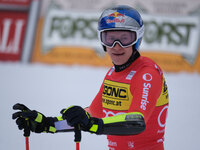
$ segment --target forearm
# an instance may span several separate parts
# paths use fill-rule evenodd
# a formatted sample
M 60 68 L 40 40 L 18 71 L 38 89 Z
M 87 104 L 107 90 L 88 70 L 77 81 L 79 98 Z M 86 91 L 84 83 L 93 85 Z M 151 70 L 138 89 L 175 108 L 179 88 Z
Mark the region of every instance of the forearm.
M 133 113 L 122 114 L 117 116 L 105 118 L 102 119 L 104 123 L 103 130 L 103 134 L 116 135 L 133 135 L 138 134 L 145 130 L 145 124 L 143 115 L 140 113 L 135 112 Z
M 97 119 L 97 122 L 93 124 L 93 126 L 88 130 L 91 132 L 93 132 L 97 134 L 112 135 L 133 135 L 138 134 L 144 131 L 145 129 L 145 123 L 144 118 L 142 114 L 138 112 L 131 112 L 133 113 L 129 113 L 118 115 L 116 116 L 99 119 Z

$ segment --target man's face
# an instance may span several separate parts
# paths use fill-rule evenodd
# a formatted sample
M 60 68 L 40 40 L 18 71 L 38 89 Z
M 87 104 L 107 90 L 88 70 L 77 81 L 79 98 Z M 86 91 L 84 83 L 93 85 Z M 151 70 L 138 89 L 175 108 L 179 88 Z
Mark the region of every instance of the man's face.
M 132 55 L 133 49 L 132 51 L 132 46 L 125 48 L 121 47 L 117 42 L 113 48 L 111 48 L 107 47 L 106 50 L 107 48 L 107 52 L 110 57 L 112 61 L 115 65 L 121 65 L 127 62 L 131 55 Z
M 101 34 L 101 41 L 104 46 L 106 46 L 107 51 L 112 60 L 115 65 L 121 65 L 127 62 L 131 55 L 132 55 L 133 49 L 132 51 L 132 46 L 136 41 L 136 34 L 134 31 L 122 30 L 106 30 L 108 31 L 103 31 Z

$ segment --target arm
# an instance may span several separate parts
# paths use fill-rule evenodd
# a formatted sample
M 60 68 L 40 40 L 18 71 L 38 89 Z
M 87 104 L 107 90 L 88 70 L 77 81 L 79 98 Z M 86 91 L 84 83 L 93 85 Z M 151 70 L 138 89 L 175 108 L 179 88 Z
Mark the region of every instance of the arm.
M 162 74 L 155 69 L 153 68 L 145 67 L 138 71 L 131 83 L 131 89 L 130 89 L 133 96 L 132 102 L 130 107 L 129 110 L 131 112 L 141 112 L 144 116 L 145 121 L 146 125 L 149 119 L 156 105 L 157 99 L 158 99 L 162 89 Z
M 128 113 L 106 118 L 99 118 L 91 117 L 89 113 L 79 106 L 72 106 L 68 109 L 64 109 L 60 112 L 62 113 L 62 118 L 67 120 L 68 124 L 73 127 L 74 126 L 78 124 L 80 124 L 81 128 L 81 130 L 89 132 L 98 134 L 111 135 L 131 135 L 140 133 L 145 130 L 145 125 L 143 116 L 141 113 L 137 112 Z
M 111 117 L 103 118 L 103 123 L 102 134 L 109 135 L 133 135 L 138 134 L 144 131 L 145 129 L 145 125 L 144 118 L 142 114 L 138 112 L 131 112 L 133 113 L 128 113 L 115 116 Z

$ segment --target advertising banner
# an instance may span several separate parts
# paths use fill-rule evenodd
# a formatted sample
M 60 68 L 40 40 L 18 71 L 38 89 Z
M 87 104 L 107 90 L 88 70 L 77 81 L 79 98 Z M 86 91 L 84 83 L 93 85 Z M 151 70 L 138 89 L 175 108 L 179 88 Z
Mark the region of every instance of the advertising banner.
M 144 20 L 145 24 L 145 34 L 143 39 L 143 43 L 141 46 L 141 52 L 146 56 L 150 57 L 160 65 L 164 70 L 171 71 L 177 71 L 188 70 L 186 71 L 198 70 L 198 65 L 200 57 L 199 58 L 200 51 L 199 47 L 200 25 L 200 21 L 199 16 L 174 16 L 169 17 L 154 15 L 155 16 L 147 15 L 143 15 Z
M 20 60 L 21 53 L 24 39 L 25 29 L 26 31 L 27 15 L 29 14 L 22 12 L 3 11 L 0 11 L 0 60 L 14 60 L 12 61 Z
M 102 11 L 89 10 L 61 9 L 62 8 L 54 4 L 50 4 L 44 16 L 41 16 L 38 24 L 36 36 L 36 41 L 32 58 L 32 62 L 39 62 L 55 64 L 55 63 L 66 64 L 74 64 L 100 66 L 111 66 L 112 63 L 100 44 L 97 31 L 97 21 Z M 196 14 L 186 15 L 188 14 L 170 16 L 158 14 L 154 15 L 147 13 L 141 13 L 143 19 L 145 24 L 145 32 L 141 46 L 140 51 L 142 55 L 152 58 L 155 61 L 166 71 L 172 72 L 183 71 L 191 72 L 196 71 L 200 72 L 200 52 L 199 48 L 200 24 L 200 15 Z
M 13 5 L 24 6 L 28 6 L 31 0 L 0 0 L 0 4 L 2 5 L 3 4 L 8 6 Z
M 36 26 L 40 0 L 0 0 L 0 60 L 3 61 L 16 61 L 29 62 L 32 51 L 33 44 L 35 37 L 35 28 Z
M 0 60 L 18 61 L 20 60 L 22 51 L 23 43 L 26 30 L 26 26 L 28 18 L 28 12 L 30 0 L 0 0 Z

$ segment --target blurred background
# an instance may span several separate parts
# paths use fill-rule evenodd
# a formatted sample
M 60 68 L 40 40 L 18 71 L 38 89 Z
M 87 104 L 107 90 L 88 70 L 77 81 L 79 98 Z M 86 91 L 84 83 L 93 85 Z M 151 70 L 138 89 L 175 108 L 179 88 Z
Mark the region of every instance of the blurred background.
M 17 102 L 24 103 L 32 109 L 36 109 L 48 116 L 58 116 L 61 109 L 73 105 L 89 106 L 99 89 L 105 75 L 112 63 L 108 56 L 103 50 L 98 40 L 97 25 L 97 21 L 103 9 L 114 5 L 129 5 L 135 8 L 140 12 L 145 24 L 145 32 L 140 50 L 141 55 L 146 56 L 154 60 L 164 71 L 168 85 L 170 101 L 170 106 L 168 112 L 168 118 L 166 123 L 165 146 L 165 150 L 189 150 L 187 149 L 199 150 L 200 118 L 199 100 L 200 94 L 200 46 L 200 1 L 196 0 L 168 0 L 164 1 L 160 0 L 94 0 L 43 0 L 0 0 L 0 100 L 1 98 L 0 113 L 1 120 L 0 127 L 0 149 L 5 150 L 19 150 L 25 149 L 25 143 L 22 131 L 19 131 L 15 123 L 11 118 L 13 112 L 12 107 Z M 45 150 L 66 149 L 71 150 L 75 149 L 74 138 L 73 133 L 60 133 L 55 135 L 49 134 L 32 134 L 30 137 L 30 150 L 42 149 Z M 81 149 L 88 150 L 94 149 L 99 150 L 107 149 L 107 145 L 106 136 L 98 136 L 86 133 L 83 133 L 83 139 L 81 143 Z

